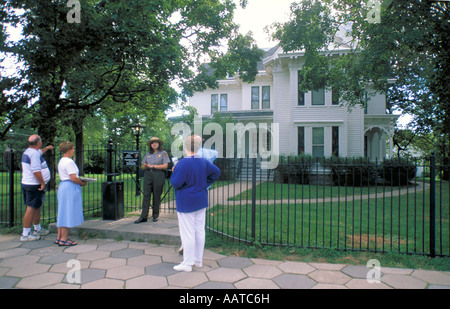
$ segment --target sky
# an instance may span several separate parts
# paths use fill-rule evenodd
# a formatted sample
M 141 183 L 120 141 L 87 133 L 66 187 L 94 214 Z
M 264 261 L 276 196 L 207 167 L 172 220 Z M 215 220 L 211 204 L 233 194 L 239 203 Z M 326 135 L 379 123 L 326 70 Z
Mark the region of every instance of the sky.
M 270 40 L 268 34 L 264 32 L 264 28 L 275 22 L 285 22 L 289 20 L 290 5 L 295 0 L 248 0 L 248 4 L 244 10 L 238 5 L 234 20 L 236 24 L 240 25 L 240 32 L 246 35 L 249 31 L 253 31 L 253 36 L 257 43 L 258 47 L 263 48 L 269 48 L 273 47 L 278 43 Z M 234 0 L 238 3 L 240 1 Z

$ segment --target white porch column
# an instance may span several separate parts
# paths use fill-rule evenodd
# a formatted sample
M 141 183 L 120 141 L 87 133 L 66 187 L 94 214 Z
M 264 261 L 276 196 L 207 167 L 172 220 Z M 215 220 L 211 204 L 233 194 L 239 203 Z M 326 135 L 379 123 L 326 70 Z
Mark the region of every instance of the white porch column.
M 392 158 L 393 156 L 393 135 L 390 131 L 389 136 L 389 158 Z

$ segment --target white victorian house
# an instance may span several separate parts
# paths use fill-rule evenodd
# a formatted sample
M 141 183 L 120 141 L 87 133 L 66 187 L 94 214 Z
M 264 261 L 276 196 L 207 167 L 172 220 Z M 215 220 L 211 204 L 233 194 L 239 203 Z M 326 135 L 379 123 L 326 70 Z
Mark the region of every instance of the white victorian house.
M 194 94 L 190 99 L 189 104 L 197 109 L 198 113 L 203 117 L 209 118 L 215 113 L 230 114 L 234 120 L 244 123 L 261 123 L 278 124 L 279 128 L 278 140 L 280 155 L 286 155 L 309 154 L 315 157 L 329 157 L 335 155 L 342 157 L 368 157 L 372 160 L 380 160 L 387 156 L 392 156 L 394 127 L 399 116 L 386 114 L 386 96 L 382 94 L 369 95 L 366 107 L 354 107 L 350 110 L 334 96 L 331 90 L 325 89 L 303 93 L 298 89 L 299 72 L 304 62 L 304 56 L 303 52 L 285 53 L 277 46 L 267 51 L 259 67 L 259 72 L 252 84 L 245 83 L 238 77 L 232 77 L 218 81 L 219 89 L 208 89 L 203 92 Z M 367 89 L 368 93 L 376 93 L 371 89 Z M 339 53 L 339 51 L 334 51 L 330 53 Z

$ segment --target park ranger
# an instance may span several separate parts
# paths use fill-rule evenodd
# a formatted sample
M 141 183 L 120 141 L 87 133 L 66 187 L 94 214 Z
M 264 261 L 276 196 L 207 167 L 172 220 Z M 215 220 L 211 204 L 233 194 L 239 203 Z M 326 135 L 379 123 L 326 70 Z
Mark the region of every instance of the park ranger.
M 144 194 L 142 206 L 142 212 L 140 218 L 134 222 L 137 223 L 147 222 L 149 211 L 151 196 L 153 194 L 152 212 L 153 222 L 158 221 L 161 198 L 165 181 L 165 171 L 168 167 L 170 160 L 167 153 L 163 148 L 163 141 L 156 137 L 152 137 L 147 143 L 149 151 L 145 156 L 142 162 L 142 167 L 145 172 L 143 191 Z

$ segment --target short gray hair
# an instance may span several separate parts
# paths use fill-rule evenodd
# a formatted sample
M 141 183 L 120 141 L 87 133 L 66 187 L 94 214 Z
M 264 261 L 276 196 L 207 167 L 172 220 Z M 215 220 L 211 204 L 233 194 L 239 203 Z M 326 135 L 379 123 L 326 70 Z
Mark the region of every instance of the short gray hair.
M 28 140 L 29 144 L 29 146 L 36 146 L 41 140 L 40 136 L 38 135 L 33 135 L 31 136 L 30 136 Z

